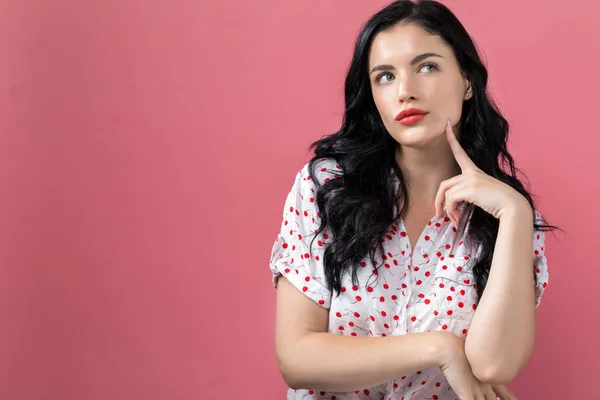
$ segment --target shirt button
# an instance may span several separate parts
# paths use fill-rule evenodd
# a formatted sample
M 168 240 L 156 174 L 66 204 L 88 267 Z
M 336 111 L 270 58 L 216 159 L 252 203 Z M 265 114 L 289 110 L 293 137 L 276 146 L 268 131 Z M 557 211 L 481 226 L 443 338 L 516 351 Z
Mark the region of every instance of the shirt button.
M 425 248 L 421 248 L 420 253 L 423 255 L 427 253 L 427 250 Z

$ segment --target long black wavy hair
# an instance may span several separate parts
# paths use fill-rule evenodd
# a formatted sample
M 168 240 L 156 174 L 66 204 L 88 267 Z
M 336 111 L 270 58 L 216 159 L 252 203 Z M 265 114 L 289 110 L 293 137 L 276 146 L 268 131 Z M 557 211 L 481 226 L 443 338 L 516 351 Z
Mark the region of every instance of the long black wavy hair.
M 459 123 L 460 143 L 474 163 L 487 174 L 511 186 L 528 200 L 534 213 L 534 229 L 548 231 L 558 227 L 536 223 L 534 202 L 517 177 L 513 159 L 507 149 L 509 125 L 487 93 L 488 72 L 481 60 L 472 39 L 458 19 L 445 5 L 433 0 L 410 1 L 400 0 L 390 4 L 370 18 L 363 26 L 358 36 L 345 81 L 345 111 L 341 128 L 338 132 L 323 137 L 309 146 L 309 151 L 314 150 L 314 155 L 309 162 L 309 173 L 317 188 L 316 201 L 321 213 L 321 224 L 314 238 L 329 226 L 333 236 L 324 253 L 324 264 L 328 288 L 340 295 L 342 275 L 350 267 L 353 284 L 357 282 L 357 271 L 360 261 L 368 254 L 375 266 L 375 249 L 383 250 L 382 239 L 392 223 L 398 222 L 408 209 L 407 189 L 400 169 L 395 160 L 395 151 L 398 144 L 385 128 L 372 97 L 368 69 L 369 50 L 375 35 L 399 23 L 415 23 L 429 33 L 438 35 L 452 48 L 460 66 L 471 82 L 473 97 L 463 103 L 462 116 Z M 474 242 L 481 245 L 481 256 L 473 267 L 479 299 L 483 293 L 488 278 L 500 220 L 476 206 L 473 211 L 469 233 Z M 334 158 L 342 169 L 342 177 L 319 184 L 314 164 L 322 158 Z M 394 190 L 393 177 L 390 171 L 394 172 L 400 183 L 398 190 Z M 509 166 L 507 173 L 499 165 Z M 398 213 L 400 199 L 403 205 Z

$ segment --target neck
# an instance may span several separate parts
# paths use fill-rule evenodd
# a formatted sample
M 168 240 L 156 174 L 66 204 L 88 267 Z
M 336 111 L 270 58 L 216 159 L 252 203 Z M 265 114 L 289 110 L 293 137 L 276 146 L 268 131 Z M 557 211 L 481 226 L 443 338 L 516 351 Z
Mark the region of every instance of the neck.
M 409 197 L 413 200 L 418 201 L 423 201 L 433 204 L 440 185 L 444 181 L 460 174 L 461 170 L 444 136 L 440 136 L 437 140 L 430 142 L 427 147 L 417 148 L 398 145 L 396 152 L 396 160 L 403 174 L 405 179 Z

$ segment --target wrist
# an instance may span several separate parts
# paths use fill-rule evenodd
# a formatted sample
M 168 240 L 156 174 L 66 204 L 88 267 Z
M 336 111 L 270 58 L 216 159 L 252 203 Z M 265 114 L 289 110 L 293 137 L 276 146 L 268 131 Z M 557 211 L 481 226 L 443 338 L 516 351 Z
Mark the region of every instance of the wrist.
M 432 344 L 433 360 L 434 364 L 440 367 L 448 364 L 459 355 L 464 353 L 464 341 L 453 333 L 446 331 L 440 331 L 436 332 L 431 332 L 436 334 L 433 337 Z
M 518 199 L 513 202 L 508 206 L 502 210 L 499 219 L 505 218 L 506 219 L 511 218 L 515 219 L 529 218 L 533 216 L 533 212 L 531 206 L 527 200 L 522 196 Z

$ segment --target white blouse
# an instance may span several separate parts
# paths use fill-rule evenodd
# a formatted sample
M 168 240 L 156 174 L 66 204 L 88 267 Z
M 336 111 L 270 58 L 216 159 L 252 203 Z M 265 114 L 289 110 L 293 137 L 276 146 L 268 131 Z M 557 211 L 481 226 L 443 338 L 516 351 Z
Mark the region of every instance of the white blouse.
M 329 227 L 316 238 L 310 250 L 310 244 L 320 224 L 320 214 L 316 202 L 316 187 L 308 174 L 308 162 L 298 173 L 285 202 L 281 229 L 273 246 L 270 261 L 270 266 L 274 287 L 282 274 L 291 284 L 316 303 L 329 310 L 329 333 L 356 336 L 378 336 L 401 335 L 430 331 L 448 330 L 465 339 L 476 308 L 477 296 L 472 266 L 480 253 L 474 250 L 467 234 L 474 205 L 465 202 L 459 203 L 461 219 L 457 230 L 445 214 L 440 218 L 432 217 L 415 245 L 413 255 L 403 221 L 391 225 L 383 241 L 384 254 L 378 248 L 375 254 L 377 264 L 383 263 L 379 270 L 375 269 L 368 256 L 363 259 L 358 270 L 358 285 L 353 285 L 349 274 L 343 274 L 341 294 L 336 298 L 327 288 L 322 259 L 325 248 L 332 238 Z M 376 386 L 347 393 L 329 392 L 307 389 L 298 390 L 288 389 L 287 399 L 367 399 L 371 400 L 432 399 L 457 399 L 458 397 L 449 385 L 439 367 L 430 367 Z M 537 284 L 535 288 L 537 308 L 548 281 L 547 261 L 544 252 L 544 232 L 534 232 L 532 261 L 537 275 Z M 320 183 L 340 177 L 341 169 L 332 158 L 319 159 L 316 169 Z M 535 210 L 536 216 L 541 222 L 541 215 Z M 395 177 L 396 189 L 399 183 Z

